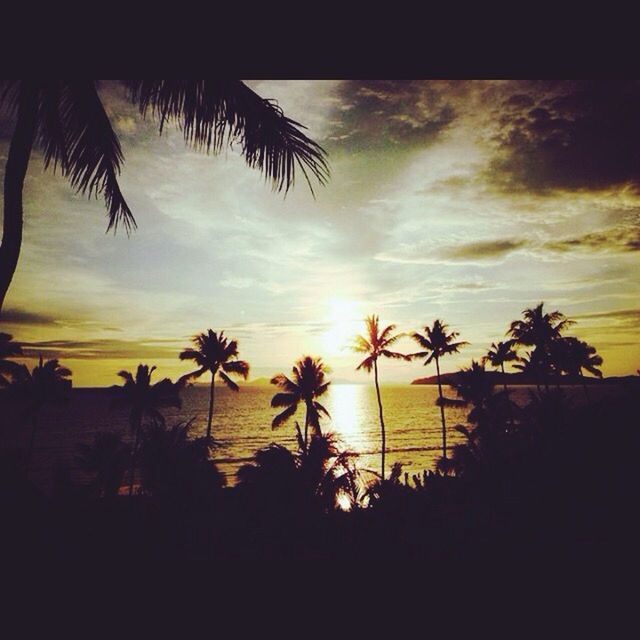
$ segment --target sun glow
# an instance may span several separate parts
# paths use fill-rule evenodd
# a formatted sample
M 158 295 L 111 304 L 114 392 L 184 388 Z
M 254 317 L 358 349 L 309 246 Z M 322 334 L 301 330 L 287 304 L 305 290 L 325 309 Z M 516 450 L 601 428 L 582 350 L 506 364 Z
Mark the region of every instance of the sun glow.
M 322 343 L 323 349 L 326 355 L 333 356 L 347 353 L 355 335 L 360 331 L 362 322 L 360 304 L 350 300 L 336 298 L 329 300 L 328 320 L 329 327 L 322 335 Z

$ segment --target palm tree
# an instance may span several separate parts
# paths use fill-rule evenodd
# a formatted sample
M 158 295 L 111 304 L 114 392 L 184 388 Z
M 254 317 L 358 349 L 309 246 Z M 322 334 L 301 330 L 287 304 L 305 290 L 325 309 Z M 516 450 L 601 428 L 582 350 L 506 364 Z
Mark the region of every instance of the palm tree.
M 271 406 L 280 408 L 284 407 L 283 411 L 275 416 L 272 421 L 272 428 L 277 428 L 291 418 L 296 412 L 300 404 L 304 404 L 306 410 L 304 432 L 304 440 L 299 433 L 299 440 L 303 442 L 305 451 L 308 445 L 308 431 L 310 426 L 315 434 L 321 434 L 320 419 L 320 413 L 330 417 L 328 411 L 317 399 L 326 393 L 331 381 L 325 381 L 325 377 L 329 370 L 320 358 L 314 358 L 310 356 L 304 356 L 294 364 L 292 371 L 292 377 L 290 378 L 281 373 L 271 378 L 271 383 L 282 390 L 272 397 Z
M 9 334 L 0 332 L 0 387 L 5 387 L 9 385 L 10 381 L 18 372 L 20 365 L 7 359 L 16 356 L 22 355 L 21 345 L 13 341 L 13 337 Z
M 447 334 L 448 326 L 438 319 L 436 319 L 431 327 L 427 326 L 424 327 L 425 336 L 415 331 L 411 337 L 425 350 L 412 354 L 411 357 L 418 358 L 425 357 L 424 367 L 435 360 L 436 366 L 439 396 L 439 403 L 441 416 L 442 430 L 442 436 L 443 458 L 447 459 L 446 428 L 444 406 L 445 402 L 442 391 L 441 378 L 439 363 L 440 358 L 446 355 L 454 353 L 458 353 L 460 348 L 468 344 L 466 341 L 452 342 L 458 337 L 459 333 L 454 331 Z
M 490 363 L 493 368 L 500 368 L 503 375 L 503 384 L 504 390 L 508 395 L 508 389 L 506 381 L 505 367 L 505 363 L 510 362 L 518 361 L 519 359 L 517 352 L 514 349 L 515 344 L 513 340 L 503 341 L 505 342 L 492 343 L 490 349 L 482 359 L 482 364 Z
M 151 385 L 151 378 L 156 366 L 150 367 L 139 363 L 135 376 L 130 372 L 122 370 L 117 375 L 125 381 L 122 387 L 114 387 L 113 407 L 125 407 L 129 409 L 129 422 L 134 435 L 134 445 L 131 453 L 129 495 L 133 495 L 133 489 L 136 458 L 143 419 L 147 417 L 157 423 L 164 424 L 164 418 L 158 409 L 165 407 L 181 407 L 179 392 L 180 386 L 165 378 Z
M 229 376 L 241 376 L 246 380 L 249 373 L 249 363 L 238 359 L 238 344 L 236 340 L 227 340 L 222 330 L 219 335 L 210 329 L 206 333 L 202 333 L 193 337 L 192 341 L 196 348 L 187 348 L 178 355 L 181 360 L 192 360 L 198 365 L 198 369 L 181 377 L 179 382 L 183 383 L 198 378 L 206 372 L 211 372 L 210 395 L 208 421 L 206 437 L 208 442 L 211 438 L 212 418 L 214 407 L 215 379 L 217 375 L 227 387 L 236 393 L 240 388 Z
M 112 127 L 98 92 L 97 82 L 93 80 L 15 80 L 1 82 L 0 99 L 17 117 L 5 167 L 3 236 L 0 248 L 0 311 L 18 261 L 22 241 L 23 215 L 22 189 L 34 143 L 42 148 L 45 168 L 57 166 L 78 192 L 104 196 L 109 218 L 108 229 L 115 229 L 122 223 L 128 232 L 136 226 L 134 217 L 121 191 L 117 180 L 123 159 L 120 143 Z M 311 188 L 309 173 L 323 185 L 328 181 L 329 171 L 324 150 L 302 133 L 303 126 L 286 117 L 275 101 L 263 99 L 238 80 L 124 80 L 128 99 L 138 107 L 143 118 L 149 114 L 158 121 L 160 133 L 167 122 L 176 122 L 183 131 L 185 142 L 198 150 L 218 154 L 226 147 L 236 143 L 249 166 L 258 169 L 270 180 L 274 190 L 287 192 L 294 184 L 296 168 L 300 170 Z
M 378 376 L 378 358 L 383 357 L 397 359 L 410 360 L 407 355 L 392 351 L 389 349 L 403 334 L 393 334 L 397 326 L 392 324 L 380 331 L 379 324 L 379 318 L 376 314 L 365 318 L 366 336 L 359 335 L 355 337 L 355 342 L 352 348 L 355 352 L 368 354 L 364 360 L 357 366 L 356 370 L 365 369 L 369 374 L 373 368 L 375 386 L 377 398 L 381 431 L 381 480 L 385 479 L 386 435 Z
M 60 365 L 57 359 L 48 360 L 44 363 L 41 355 L 38 364 L 31 372 L 26 365 L 21 365 L 15 373 L 14 379 L 11 385 L 11 390 L 17 398 L 21 405 L 25 406 L 25 419 L 30 419 L 32 424 L 32 430 L 26 457 L 25 468 L 28 473 L 38 425 L 38 419 L 41 411 L 45 406 L 64 403 L 68 398 L 68 393 L 71 383 L 68 378 L 73 374 L 70 370 Z
M 535 364 L 535 368 L 539 373 L 544 372 L 546 378 L 550 365 L 550 351 L 552 342 L 560 338 L 563 330 L 574 322 L 569 320 L 560 312 L 556 310 L 549 313 L 544 312 L 544 303 L 542 302 L 535 307 L 523 310 L 524 319 L 512 322 L 507 334 L 511 336 L 516 344 L 535 347 L 530 356 L 530 361 Z M 545 379 L 545 383 L 548 389 L 548 380 Z
M 587 401 L 589 401 L 589 396 L 586 384 L 584 380 L 583 370 L 587 371 L 598 378 L 602 378 L 602 372 L 598 367 L 602 366 L 603 361 L 602 357 L 598 355 L 595 348 L 587 343 L 574 337 L 562 338 L 561 344 L 564 344 L 564 365 L 568 374 L 580 378 Z

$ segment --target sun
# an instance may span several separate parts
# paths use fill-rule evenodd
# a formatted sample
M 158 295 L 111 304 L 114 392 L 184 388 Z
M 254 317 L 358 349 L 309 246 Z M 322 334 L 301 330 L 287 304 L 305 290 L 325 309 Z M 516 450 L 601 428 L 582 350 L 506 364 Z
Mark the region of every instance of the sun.
M 354 336 L 358 333 L 361 328 L 362 321 L 360 308 L 360 304 L 354 301 L 340 298 L 333 298 L 328 301 L 328 307 L 327 322 L 329 326 L 327 330 L 322 334 L 322 343 L 324 351 L 329 355 L 338 355 L 346 352 L 353 341 Z

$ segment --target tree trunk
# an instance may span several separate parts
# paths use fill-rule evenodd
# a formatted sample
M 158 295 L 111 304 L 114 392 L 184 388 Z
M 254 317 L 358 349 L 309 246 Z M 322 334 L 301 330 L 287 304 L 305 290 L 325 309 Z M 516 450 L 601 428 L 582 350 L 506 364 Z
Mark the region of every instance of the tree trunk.
M 32 418 L 32 430 L 29 443 L 25 464 L 25 474 L 28 478 L 28 474 L 32 455 L 38 423 L 37 422 L 37 414 L 34 414 Z
M 214 406 L 215 382 L 215 376 L 216 372 L 212 371 L 211 379 L 210 394 L 209 410 L 208 419 L 207 434 L 206 432 L 207 441 L 209 441 L 211 437 L 212 423 L 212 418 Z
M 308 430 L 309 420 L 310 410 L 308 404 L 306 404 L 305 419 L 304 439 L 305 453 L 308 451 Z
M 443 458 L 447 458 L 446 430 L 445 415 L 444 410 L 443 397 L 439 365 L 439 360 L 436 356 L 435 360 L 436 360 L 437 375 L 440 403 L 440 407 L 442 427 L 442 436 Z
M 581 380 L 583 388 L 587 402 L 587 404 L 590 404 L 590 398 L 585 380 L 581 370 L 579 372 L 579 376 Z
M 503 385 L 507 404 L 508 408 L 510 424 L 513 429 L 514 421 L 513 412 L 513 408 L 510 401 L 509 392 L 506 381 L 506 374 L 504 364 L 504 362 L 501 363 L 501 368 L 503 375 Z
M 137 452 L 138 448 L 140 429 L 141 431 L 142 416 L 136 422 L 135 429 L 135 433 L 134 446 L 132 451 L 130 469 L 129 494 L 130 498 L 133 494 L 133 490 L 135 473 Z
M 378 379 L 378 375 L 377 360 L 374 360 L 374 377 L 378 404 L 381 429 L 381 437 L 382 441 L 381 454 L 381 479 L 384 480 L 385 476 L 385 466 L 386 444 L 386 435 L 383 414 L 383 410 Z
M 36 130 L 37 100 L 37 87 L 23 80 L 21 84 L 16 125 L 11 142 L 5 168 L 4 187 L 4 212 L 2 241 L 0 245 L 0 314 L 10 284 L 17 266 L 22 240 L 23 218 L 23 200 L 22 195 L 24 180 L 27 170 Z

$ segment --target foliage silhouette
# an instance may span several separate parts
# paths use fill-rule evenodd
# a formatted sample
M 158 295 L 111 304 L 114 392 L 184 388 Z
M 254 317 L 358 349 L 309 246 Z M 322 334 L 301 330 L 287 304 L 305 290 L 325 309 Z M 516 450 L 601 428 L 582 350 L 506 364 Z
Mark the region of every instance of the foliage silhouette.
M 524 319 L 513 321 L 507 333 L 513 338 L 515 344 L 535 347 L 528 357 L 529 370 L 544 379 L 545 385 L 548 389 L 548 378 L 552 365 L 551 351 L 553 343 L 560 338 L 563 331 L 573 323 L 557 310 L 548 313 L 544 313 L 544 303 L 540 302 L 536 307 L 525 309 L 522 313 Z
M 129 409 L 129 424 L 134 436 L 134 442 L 131 454 L 129 485 L 129 495 L 133 495 L 133 489 L 138 448 L 143 422 L 146 417 L 156 424 L 164 424 L 164 418 L 158 409 L 165 407 L 181 407 L 181 401 L 179 396 L 180 386 L 165 378 L 151 385 L 151 377 L 157 367 L 139 364 L 136 373 L 135 377 L 128 371 L 121 371 L 117 374 L 125 381 L 122 387 L 113 387 L 113 407 Z
M 20 344 L 13 341 L 13 337 L 9 334 L 0 332 L 0 388 L 8 386 L 12 378 L 17 375 L 20 365 L 8 359 L 22 354 L 22 350 Z
M 28 473 L 34 446 L 40 412 L 46 405 L 60 405 L 68 401 L 68 394 L 71 384 L 70 377 L 73 373 L 68 369 L 60 365 L 57 359 L 44 361 L 41 355 L 38 364 L 31 372 L 26 365 L 21 365 L 15 372 L 10 388 L 10 393 L 22 408 L 24 421 L 31 420 L 32 428 L 25 461 L 25 472 Z
M 378 377 L 378 359 L 382 357 L 397 359 L 410 360 L 407 355 L 392 351 L 389 349 L 403 334 L 393 334 L 396 328 L 394 324 L 386 326 L 382 331 L 379 326 L 379 316 L 372 315 L 365 318 L 366 336 L 357 335 L 352 348 L 354 352 L 368 354 L 363 361 L 357 366 L 356 370 L 363 369 L 369 373 L 373 370 L 376 393 L 377 398 L 381 431 L 381 478 L 384 479 L 385 475 L 386 433 Z
M 246 380 L 248 376 L 250 367 L 248 363 L 238 359 L 238 344 L 236 340 L 228 340 L 222 330 L 219 335 L 210 329 L 206 333 L 202 333 L 192 337 L 195 348 L 187 348 L 178 355 L 181 360 L 192 360 L 198 365 L 198 369 L 183 376 L 179 379 L 179 384 L 184 384 L 189 381 L 196 379 L 207 372 L 211 373 L 209 408 L 206 438 L 211 440 L 212 420 L 214 406 L 215 382 L 216 374 L 229 389 L 235 392 L 239 390 L 238 386 L 229 376 L 239 376 Z
M 96 80 L 34 80 L 4 81 L 0 86 L 0 100 L 17 116 L 5 167 L 3 236 L 0 246 L 0 312 L 18 261 L 22 240 L 23 218 L 23 184 L 34 144 L 43 149 L 45 169 L 53 164 L 79 193 L 104 197 L 108 213 L 108 230 L 123 225 L 128 233 L 137 224 L 117 182 L 123 158 L 119 141 L 100 98 Z M 302 132 L 303 126 L 287 117 L 274 101 L 262 99 L 243 83 L 235 80 L 124 80 L 129 100 L 138 106 L 143 118 L 149 115 L 159 122 L 160 134 L 167 122 L 175 122 L 183 131 L 185 142 L 199 151 L 216 154 L 236 143 L 248 166 L 259 169 L 276 191 L 287 191 L 294 185 L 296 169 L 300 170 L 311 189 L 310 174 L 323 186 L 330 176 L 325 151 Z
M 324 378 L 329 371 L 320 358 L 314 358 L 310 356 L 304 356 L 292 367 L 292 374 L 291 379 L 281 373 L 273 377 L 270 382 L 282 390 L 274 395 L 271 400 L 271 407 L 285 407 L 283 411 L 275 416 L 272 421 L 272 428 L 277 428 L 294 416 L 300 404 L 305 405 L 305 417 L 303 445 L 305 449 L 308 444 L 308 431 L 310 426 L 314 434 L 321 435 L 320 414 L 330 417 L 328 411 L 317 399 L 326 393 L 331 382 Z
M 447 333 L 449 327 L 437 318 L 431 327 L 427 326 L 424 327 L 425 335 L 415 332 L 412 334 L 412 338 L 417 342 L 424 351 L 418 352 L 411 355 L 412 358 L 426 358 L 424 362 L 424 367 L 435 360 L 437 374 L 442 430 L 442 440 L 443 458 L 447 459 L 446 428 L 444 406 L 445 402 L 443 397 L 439 361 L 443 356 L 458 352 L 461 347 L 469 344 L 463 341 L 457 342 L 452 342 L 459 336 L 458 332 Z
M 188 504 L 203 507 L 215 500 L 225 483 L 224 477 L 210 458 L 210 448 L 207 438 L 190 439 L 189 436 L 193 421 L 189 421 L 166 428 L 164 424 L 154 423 L 143 430 L 140 451 L 141 480 L 143 492 L 148 493 L 158 500 L 175 506 Z
M 98 432 L 92 444 L 79 444 L 78 449 L 78 455 L 76 459 L 79 468 L 85 473 L 94 476 L 90 484 L 98 497 L 111 497 L 117 495 L 122 484 L 124 476 L 131 459 L 131 447 L 123 442 L 119 434 L 112 432 Z

